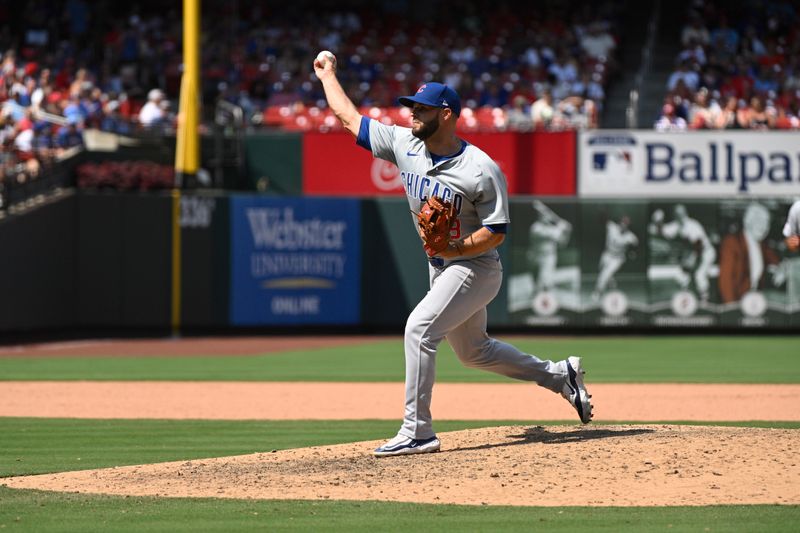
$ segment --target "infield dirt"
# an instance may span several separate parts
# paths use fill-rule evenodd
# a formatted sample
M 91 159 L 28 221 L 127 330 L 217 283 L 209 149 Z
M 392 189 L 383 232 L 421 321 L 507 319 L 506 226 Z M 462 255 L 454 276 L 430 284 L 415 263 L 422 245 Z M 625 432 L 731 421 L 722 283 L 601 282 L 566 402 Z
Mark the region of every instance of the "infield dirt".
M 332 499 L 398 501 L 428 503 L 558 506 L 643 506 L 737 504 L 800 504 L 800 469 L 795 452 L 800 445 L 797 430 L 659 425 L 619 425 L 595 427 L 563 426 L 510 426 L 441 433 L 442 449 L 440 453 L 376 459 L 369 454 L 379 441 L 344 444 L 239 456 L 3 479 L 8 487 L 124 495 L 266 499 Z

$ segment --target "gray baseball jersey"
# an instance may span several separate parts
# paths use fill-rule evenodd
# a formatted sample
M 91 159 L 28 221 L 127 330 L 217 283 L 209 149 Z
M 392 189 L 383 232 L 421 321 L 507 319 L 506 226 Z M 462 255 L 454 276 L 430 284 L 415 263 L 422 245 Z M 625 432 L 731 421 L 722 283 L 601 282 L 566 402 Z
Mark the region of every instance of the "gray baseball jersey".
M 606 237 L 605 252 L 613 256 L 623 258 L 625 255 L 627 247 L 638 244 L 638 238 L 627 228 L 623 228 L 623 226 L 613 221 L 608 221 Z
M 451 231 L 451 237 L 456 240 L 466 236 L 485 226 L 510 223 L 505 176 L 495 162 L 484 152 L 475 146 L 465 142 L 460 152 L 455 156 L 435 161 L 427 150 L 423 141 L 413 136 L 410 128 L 385 125 L 373 120 L 362 121 L 361 130 L 368 124 L 368 135 L 363 130 L 359 134 L 359 144 L 371 150 L 375 157 L 392 162 L 399 167 L 400 175 L 411 210 L 417 213 L 425 200 L 430 196 L 438 196 L 453 203 L 458 218 Z M 497 251 L 493 249 L 481 254 L 497 258 Z M 461 257 L 467 260 L 478 256 L 474 255 Z
M 789 237 L 793 235 L 800 235 L 800 201 L 796 201 L 790 208 L 785 225 L 783 229 L 783 234 L 785 237 Z
M 408 317 L 405 330 L 406 392 L 404 420 L 399 434 L 413 439 L 427 439 L 433 435 L 431 403 L 435 372 L 435 359 L 438 345 L 445 337 L 462 363 L 521 380 L 533 381 L 556 392 L 561 391 L 567 378 L 566 361 L 544 361 L 488 336 L 486 307 L 498 293 L 502 280 L 502 272 L 497 251 L 492 249 L 484 253 L 447 261 L 434 257 L 429 268 L 430 289 Z M 461 151 L 452 157 L 436 158 L 428 152 L 424 143 L 412 135 L 410 128 L 386 125 L 363 118 L 357 141 L 360 146 L 370 149 L 374 156 L 398 165 L 411 210 L 417 213 L 428 196 L 439 196 L 452 202 L 459 218 L 452 228 L 451 237 L 463 238 L 482 227 L 509 223 L 506 180 L 499 168 L 483 151 L 468 143 L 463 143 Z

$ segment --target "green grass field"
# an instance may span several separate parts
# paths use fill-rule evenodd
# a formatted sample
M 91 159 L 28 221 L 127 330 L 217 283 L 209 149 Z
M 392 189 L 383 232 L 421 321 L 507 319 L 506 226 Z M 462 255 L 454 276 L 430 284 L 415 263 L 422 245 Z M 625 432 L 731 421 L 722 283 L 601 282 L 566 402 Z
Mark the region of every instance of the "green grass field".
M 147 498 L 130 498 L 8 490 L 0 487 L 0 526 L 12 531 L 58 532 L 66 531 L 177 532 L 218 531 L 222 532 L 245 531 L 407 531 L 447 529 L 454 531 L 634 532 L 651 531 L 678 532 L 769 532 L 792 531 L 800 518 L 800 509 L 793 507 L 769 506 L 751 506 L 603 508 L 424 505 L 399 503 L 326 501 L 322 502 Z
M 799 506 L 746 506 L 617 508 L 457 506 L 354 502 L 265 501 L 115 497 L 14 490 L 0 487 L 0 529 L 15 531 L 233 531 L 249 530 L 398 531 L 447 528 L 469 531 L 698 531 L 794 531 L 800 517 Z M 395 431 L 400 421 L 233 421 L 101 420 L 0 418 L 0 476 L 51 472 L 239 454 L 307 446 L 384 438 Z M 585 338 L 568 339 L 512 339 L 520 348 L 543 357 L 558 358 L 574 353 L 584 356 L 591 382 L 800 383 L 800 364 L 796 337 L 707 337 Z M 244 357 L 71 358 L 0 358 L 0 380 L 55 380 L 104 379 L 368 381 L 400 381 L 403 374 L 401 342 L 386 341 L 353 347 Z M 438 380 L 456 382 L 500 381 L 489 374 L 461 367 L 449 348 L 442 349 L 438 363 Z M 441 431 L 521 422 L 436 422 Z M 800 429 L 800 423 L 759 423 L 760 426 Z
M 582 355 L 590 380 L 595 383 L 646 383 L 659 382 L 684 383 L 800 383 L 800 337 L 755 337 L 673 337 L 655 336 L 650 337 L 585 337 L 556 339 L 514 338 L 509 340 L 524 351 L 546 359 L 562 359 L 568 355 Z M 89 357 L 85 358 L 43 357 L 0 357 L 0 380 L 222 380 L 229 381 L 402 381 L 404 375 L 403 344 L 399 339 L 352 346 L 251 356 L 211 357 L 200 354 L 196 357 Z M 437 357 L 437 382 L 494 382 L 511 381 L 504 377 L 463 367 L 447 344 L 443 343 Z
M 783 531 L 800 517 L 800 508 L 784 506 L 750 506 L 630 508 L 435 506 L 431 505 L 367 502 L 252 501 L 217 499 L 172 499 L 96 496 L 0 488 L 0 527 L 15 531 L 221 531 L 253 530 L 398 531 L 419 528 L 421 523 L 431 528 L 458 528 L 465 531 L 511 531 L 543 529 L 550 531 L 706 531 Z M 383 438 L 397 429 L 396 421 L 234 421 L 90 420 L 0 418 L 0 476 L 42 473 L 250 453 L 307 446 Z M 521 423 L 517 422 L 438 422 L 441 431 Z M 762 424 L 758 426 L 800 429 L 800 423 Z

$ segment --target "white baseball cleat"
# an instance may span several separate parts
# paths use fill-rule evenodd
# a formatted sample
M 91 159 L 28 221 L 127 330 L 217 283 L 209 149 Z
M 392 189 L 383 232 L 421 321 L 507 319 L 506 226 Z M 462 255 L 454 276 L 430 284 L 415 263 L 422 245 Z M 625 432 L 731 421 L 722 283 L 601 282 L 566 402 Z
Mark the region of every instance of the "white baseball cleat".
M 567 364 L 568 376 L 561 393 L 562 395 L 576 410 L 582 423 L 586 424 L 590 422 L 592 418 L 592 405 L 590 401 L 591 397 L 587 390 L 583 381 L 583 376 L 585 373 L 581 366 L 581 357 L 570 356 L 567 360 Z
M 375 449 L 373 454 L 378 457 L 437 452 L 440 448 L 440 441 L 435 435 L 427 439 L 413 439 L 399 434 L 381 446 Z

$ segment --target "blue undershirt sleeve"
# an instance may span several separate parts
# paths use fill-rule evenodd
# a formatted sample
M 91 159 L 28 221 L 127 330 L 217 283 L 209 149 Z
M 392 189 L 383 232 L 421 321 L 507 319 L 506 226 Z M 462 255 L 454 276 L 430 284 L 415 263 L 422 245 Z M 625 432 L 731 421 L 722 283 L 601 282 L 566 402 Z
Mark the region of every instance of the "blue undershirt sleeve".
M 489 225 L 483 226 L 488 229 L 493 233 L 497 233 L 506 234 L 507 232 L 507 224 L 491 224 L 493 225 Z
M 362 115 L 358 135 L 356 139 L 357 145 L 362 147 L 372 152 L 372 149 L 369 134 L 369 125 L 370 118 Z

